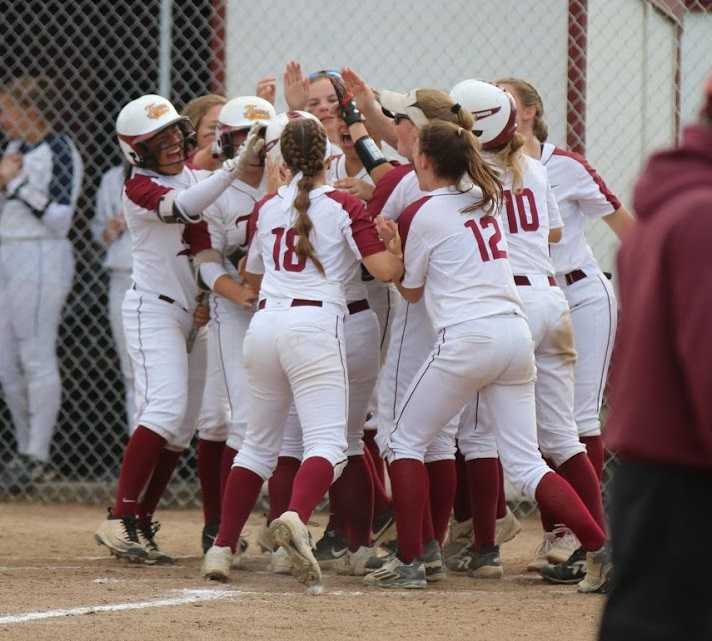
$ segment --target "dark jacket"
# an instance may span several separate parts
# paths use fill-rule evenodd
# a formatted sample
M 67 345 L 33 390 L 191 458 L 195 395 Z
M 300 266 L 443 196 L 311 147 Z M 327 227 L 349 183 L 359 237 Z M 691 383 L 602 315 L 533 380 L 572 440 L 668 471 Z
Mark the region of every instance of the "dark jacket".
M 639 221 L 622 244 L 618 259 L 621 308 L 621 324 L 617 341 L 610 390 L 611 413 L 606 428 L 606 445 L 627 459 L 664 464 L 677 464 L 712 472 L 712 127 L 697 125 L 686 129 L 680 147 L 653 155 L 635 187 L 634 206 Z

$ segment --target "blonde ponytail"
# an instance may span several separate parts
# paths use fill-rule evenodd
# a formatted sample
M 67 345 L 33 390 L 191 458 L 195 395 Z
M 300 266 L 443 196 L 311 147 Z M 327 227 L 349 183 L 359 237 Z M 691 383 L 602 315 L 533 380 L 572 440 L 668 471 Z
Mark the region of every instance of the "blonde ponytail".
M 515 133 L 511 140 L 502 148 L 495 152 L 494 156 L 497 166 L 503 170 L 511 172 L 512 178 L 512 191 L 517 194 L 521 191 L 523 184 L 523 174 L 524 170 L 522 165 L 523 149 L 525 142 L 524 138 L 520 133 Z

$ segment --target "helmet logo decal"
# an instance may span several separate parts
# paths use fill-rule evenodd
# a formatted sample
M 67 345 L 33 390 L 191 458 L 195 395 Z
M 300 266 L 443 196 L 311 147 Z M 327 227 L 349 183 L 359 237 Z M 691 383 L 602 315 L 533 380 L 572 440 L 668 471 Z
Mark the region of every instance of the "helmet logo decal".
M 146 115 L 150 119 L 157 119 L 159 118 L 170 110 L 169 104 L 164 103 L 152 103 L 145 106 Z
M 265 110 L 253 104 L 247 104 L 244 109 L 244 118 L 251 120 L 267 120 L 271 119 L 271 115 Z
M 492 116 L 501 111 L 501 107 L 494 107 L 477 111 L 471 113 L 475 118 L 477 120 L 483 119 Z

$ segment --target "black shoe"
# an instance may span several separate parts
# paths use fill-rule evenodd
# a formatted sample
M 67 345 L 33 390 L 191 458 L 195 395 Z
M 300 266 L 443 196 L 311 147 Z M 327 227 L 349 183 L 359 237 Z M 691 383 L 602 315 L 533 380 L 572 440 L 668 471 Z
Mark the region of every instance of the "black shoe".
M 378 544 L 386 533 L 389 528 L 394 524 L 394 513 L 392 509 L 389 509 L 375 516 L 372 523 L 372 539 L 374 544 Z
M 540 570 L 542 577 L 548 582 L 558 584 L 577 584 L 583 580 L 586 575 L 586 553 L 581 547 L 574 551 L 566 562 L 555 565 L 547 565 Z
M 340 559 L 347 553 L 348 545 L 345 538 L 335 530 L 326 530 L 320 540 L 316 543 L 314 555 L 317 560 L 322 567 L 328 567 Z
M 213 545 L 219 530 L 219 522 L 212 522 L 214 523 L 209 523 L 204 526 L 202 531 L 201 540 L 202 549 L 204 555 Z

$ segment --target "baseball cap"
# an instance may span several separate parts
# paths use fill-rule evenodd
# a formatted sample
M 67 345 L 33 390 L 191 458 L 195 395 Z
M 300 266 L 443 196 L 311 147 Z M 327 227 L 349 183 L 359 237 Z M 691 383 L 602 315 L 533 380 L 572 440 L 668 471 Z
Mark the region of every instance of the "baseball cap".
M 424 112 L 418 105 L 418 101 L 417 94 L 420 89 L 414 89 L 404 94 L 387 90 L 382 90 L 377 93 L 377 98 L 384 112 L 390 117 L 396 114 L 401 114 L 407 116 L 417 128 L 425 127 L 429 122 L 429 120 Z

